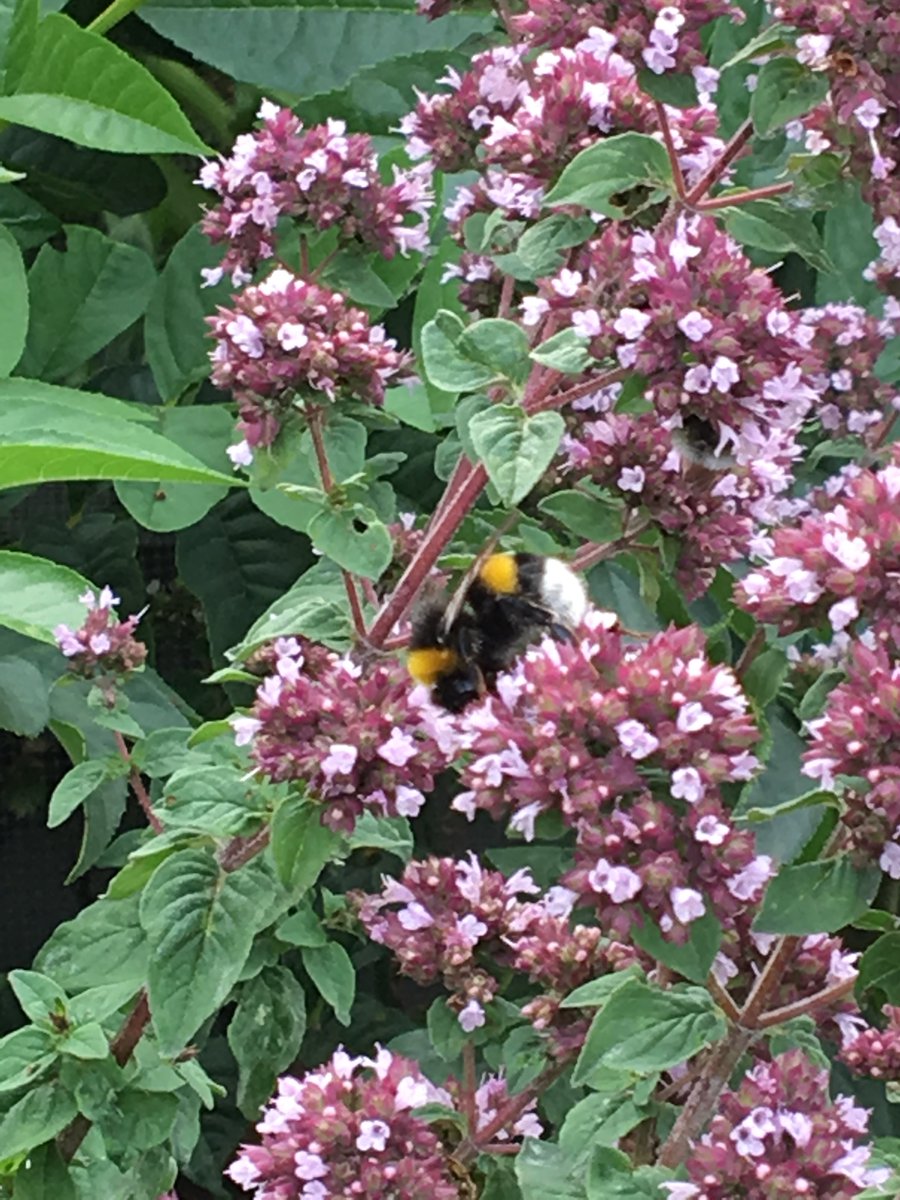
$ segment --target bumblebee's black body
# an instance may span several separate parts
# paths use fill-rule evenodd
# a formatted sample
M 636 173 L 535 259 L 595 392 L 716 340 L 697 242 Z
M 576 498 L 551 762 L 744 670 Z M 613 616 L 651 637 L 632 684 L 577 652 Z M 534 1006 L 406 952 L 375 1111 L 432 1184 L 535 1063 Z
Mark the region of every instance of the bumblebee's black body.
M 483 563 L 460 603 L 454 605 L 445 595 L 428 595 L 414 612 L 408 662 L 410 673 L 417 681 L 430 687 L 433 701 L 455 714 L 495 686 L 497 675 L 509 669 L 526 646 L 547 631 L 559 639 L 571 637 L 569 626 L 581 618 L 561 594 L 560 581 L 569 577 L 583 596 L 583 589 L 575 574 L 557 560 L 529 554 L 494 554 Z

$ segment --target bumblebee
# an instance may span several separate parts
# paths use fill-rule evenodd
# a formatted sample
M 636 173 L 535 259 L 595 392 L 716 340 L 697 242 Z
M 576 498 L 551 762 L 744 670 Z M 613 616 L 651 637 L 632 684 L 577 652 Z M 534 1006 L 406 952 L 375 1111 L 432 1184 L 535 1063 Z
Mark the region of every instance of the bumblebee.
M 478 563 L 452 600 L 433 593 L 426 595 L 414 611 L 407 665 L 413 680 L 430 688 L 433 702 L 455 713 L 494 688 L 498 673 L 509 669 L 526 646 L 546 633 L 565 641 L 586 614 L 589 602 L 582 579 L 560 559 L 523 553 L 494 553 Z

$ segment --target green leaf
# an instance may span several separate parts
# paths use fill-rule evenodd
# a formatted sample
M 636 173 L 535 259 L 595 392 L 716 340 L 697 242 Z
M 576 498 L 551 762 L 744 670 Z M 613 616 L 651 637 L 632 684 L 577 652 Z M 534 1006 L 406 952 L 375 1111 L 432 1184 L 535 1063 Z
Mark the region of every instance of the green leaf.
M 20 656 L 6 656 L 0 659 L 0 728 L 23 737 L 34 738 L 44 729 L 49 717 L 49 701 L 47 684 L 40 670 L 32 663 Z
M 320 993 L 333 1009 L 339 1022 L 346 1026 L 350 1024 L 350 1014 L 356 990 L 356 974 L 351 960 L 345 949 L 338 943 L 332 942 L 320 947 L 305 947 L 300 950 L 304 967 Z
M 35 967 L 48 974 L 69 991 L 92 988 L 100 978 L 107 984 L 127 982 L 139 986 L 144 982 L 147 966 L 147 942 L 138 918 L 138 907 L 136 897 L 122 900 L 101 899 L 84 909 L 72 920 L 59 925 L 35 958 Z
M 881 881 L 881 871 L 876 867 L 858 868 L 845 856 L 825 860 L 782 867 L 777 876 L 768 883 L 762 908 L 752 927 L 759 932 L 797 935 L 833 932 L 854 921 L 868 909 Z
M 441 309 L 421 330 L 421 349 L 425 376 L 431 385 L 451 394 L 477 391 L 492 382 L 496 377 L 496 372 L 491 368 L 471 359 L 460 350 L 459 344 L 466 329 L 465 323 L 454 313 Z
M 91 1022 L 73 1029 L 60 1043 L 60 1052 L 80 1060 L 98 1060 L 107 1058 L 110 1053 L 109 1044 L 100 1024 L 96 1022 Z
M 200 850 L 182 850 L 161 864 L 140 897 L 140 917 L 151 949 L 147 981 L 153 1022 L 163 1053 L 174 1054 L 181 1050 L 206 1018 L 220 1006 L 238 978 L 252 944 L 259 907 L 259 888 L 256 878 L 243 869 L 226 875 L 211 854 Z
M 557 521 L 580 537 L 598 543 L 609 543 L 621 536 L 624 504 L 619 500 L 606 499 L 571 490 L 554 493 L 541 500 L 538 505 L 539 511 Z
M 316 513 L 309 522 L 308 533 L 318 551 L 327 556 L 345 570 L 369 579 L 379 579 L 393 558 L 393 543 L 389 530 L 371 509 L 359 503 L 351 505 L 329 506 Z
M 52 13 L 40 23 L 34 45 L 12 95 L 0 97 L 0 119 L 64 137 L 81 145 L 109 151 L 148 154 L 212 154 L 197 136 L 173 99 L 145 68 L 103 36 L 81 28 L 67 16 Z
M 580 1177 L 581 1173 L 557 1144 L 526 1137 L 515 1160 L 515 1169 L 523 1200 L 584 1200 L 585 1192 Z
M 742 679 L 742 684 L 745 691 L 763 708 L 776 698 L 788 673 L 789 667 L 786 653 L 780 648 L 772 647 L 765 650 L 754 659 Z
M 321 824 L 321 809 L 303 797 L 291 796 L 280 805 L 272 819 L 271 850 L 278 878 L 296 896 L 309 889 L 317 880 L 321 871 L 339 845 L 338 835 Z
M 632 928 L 632 937 L 636 944 L 664 965 L 691 981 L 700 984 L 705 982 L 722 940 L 722 928 L 713 911 L 708 906 L 706 913 L 689 925 L 690 936 L 683 945 L 667 941 L 655 923 L 647 916 L 644 926 Z
M 153 482 L 116 482 L 115 488 L 118 499 L 140 525 L 155 532 L 167 533 L 190 526 L 201 519 L 211 508 L 228 494 L 230 484 L 201 485 L 157 480 Z M 225 451 L 234 435 L 233 415 L 226 406 L 205 405 L 199 406 L 165 408 L 160 412 L 159 429 L 161 434 L 216 472 L 231 469 Z
M 215 312 L 216 304 L 225 302 L 229 293 L 228 281 L 224 281 L 213 287 L 202 287 L 201 269 L 217 266 L 222 257 L 222 249 L 212 245 L 195 224 L 176 244 L 158 278 L 149 301 L 144 322 L 144 335 L 147 358 L 159 393 L 164 402 L 175 401 L 190 387 L 206 378 L 210 370 L 209 353 L 212 344 L 203 318 Z
M 370 810 L 366 810 L 357 820 L 348 843 L 349 849 L 373 848 L 382 850 L 395 855 L 404 862 L 408 862 L 412 855 L 414 843 L 409 821 L 403 817 L 376 817 Z
M 560 1007 L 565 1008 L 600 1007 L 606 1004 L 613 993 L 641 973 L 637 967 L 630 967 L 622 971 L 611 972 L 600 977 L 589 981 L 575 989 L 561 1001 Z
M 773 24 L 768 26 L 755 36 L 719 67 L 722 71 L 734 66 L 770 55 L 777 50 L 789 48 L 792 44 L 789 38 L 789 31 L 785 25 Z
M 574 327 L 569 327 L 558 332 L 530 351 L 530 357 L 536 362 L 565 374 L 581 374 L 595 361 L 589 351 L 585 339 L 577 333 Z
M 55 1143 L 51 1141 L 31 1151 L 25 1163 L 20 1167 L 15 1176 L 15 1200 L 76 1200 L 77 1192 L 68 1168 Z
M 697 84 L 691 75 L 679 74 L 666 71 L 658 75 L 645 67 L 638 72 L 638 83 L 642 91 L 664 104 L 679 108 L 691 108 L 698 104 Z
M 826 97 L 830 83 L 826 73 L 815 73 L 792 57 L 779 57 L 766 62 L 758 72 L 756 87 L 750 100 L 750 114 L 756 133 L 763 137 L 792 120 L 803 115 Z
M 228 1027 L 228 1044 L 237 1061 L 239 1070 L 237 1097 L 238 1106 L 247 1118 L 254 1118 L 263 1104 L 273 1092 L 277 1076 L 289 1066 L 298 1053 L 306 1028 L 306 1013 L 304 992 L 292 973 L 282 965 L 263 970 L 258 976 L 243 987 L 236 1009 Z
M 607 210 L 607 202 L 615 195 L 637 187 L 669 187 L 672 182 L 671 166 L 664 147 L 649 135 L 626 133 L 603 139 L 576 155 L 545 198 L 545 204 L 551 207 L 576 204 L 595 212 Z
M 802 721 L 807 721 L 819 715 L 824 709 L 828 696 L 835 686 L 845 678 L 845 672 L 839 668 L 834 668 L 823 672 L 806 691 L 797 709 L 797 717 Z
M 859 975 L 856 986 L 859 994 L 876 989 L 885 996 L 887 1002 L 893 1005 L 900 1004 L 900 932 L 891 932 L 879 938 L 864 953 L 859 964 Z
M 819 272 L 832 272 L 834 268 L 810 213 L 790 209 L 776 200 L 762 199 L 723 209 L 722 213 L 728 232 L 739 242 L 746 246 L 756 247 L 780 254 L 794 252 L 802 257 Z
M 279 939 L 292 945 L 304 947 L 319 947 L 328 944 L 328 939 L 311 905 L 307 902 L 302 905 L 299 910 L 277 925 L 276 934 Z
M 862 197 L 859 182 L 855 181 L 846 185 L 846 199 L 830 208 L 825 214 L 823 235 L 825 249 L 833 265 L 833 273 L 820 275 L 816 281 L 815 304 L 822 305 L 833 302 L 850 302 L 867 306 L 880 295 L 875 283 L 862 279 L 862 272 L 880 253 L 874 237 L 874 222 L 872 208 Z
M 40 203 L 18 187 L 8 185 L 0 188 L 0 221 L 13 236 L 21 250 L 28 250 L 40 245 L 55 234 L 61 227 L 61 223 L 57 217 Z
M 599 1067 L 620 1067 L 641 1074 L 651 1074 L 687 1060 L 703 1048 L 715 1042 L 726 1033 L 726 1022 L 705 989 L 695 987 L 665 991 L 635 980 L 629 980 L 624 986 L 616 990 L 594 1019 L 573 1073 L 572 1084 L 590 1083 L 591 1074 Z
M 519 280 L 533 281 L 556 273 L 564 263 L 564 251 L 587 240 L 595 228 L 595 222 L 589 217 L 577 217 L 555 212 L 523 232 L 513 253 L 494 255 L 494 261 L 501 270 Z
M 840 809 L 842 805 L 840 799 L 835 793 L 820 789 L 814 789 L 804 794 L 785 801 L 781 804 L 770 807 L 758 807 L 742 808 L 738 820 L 754 823 L 765 822 L 785 814 L 808 808 L 825 806 Z
M 595 1146 L 614 1146 L 644 1119 L 646 1113 L 628 1097 L 589 1094 L 569 1109 L 559 1133 L 559 1144 L 562 1151 L 575 1161 Z
M 89 989 L 70 999 L 68 1009 L 71 1020 L 77 1024 L 84 1024 L 104 1021 L 117 1012 L 133 998 L 137 989 L 133 983 L 105 984 Z
M 76 1115 L 77 1107 L 73 1098 L 57 1081 L 42 1084 L 30 1091 L 8 1110 L 0 1122 L 0 1145 L 5 1158 L 10 1158 L 33 1149 L 55 1137 Z
M 31 1084 L 42 1075 L 56 1058 L 56 1049 L 50 1033 L 31 1025 L 16 1030 L 0 1039 L 0 1095 L 18 1090 Z
M 424 23 L 411 4 L 398 0 L 333 4 L 279 2 L 238 8 L 224 0 L 152 0 L 141 7 L 140 15 L 153 29 L 196 57 L 232 77 L 271 90 L 282 90 L 297 96 L 311 96 L 345 85 L 362 69 L 414 52 L 450 50 L 471 36 L 488 32 L 492 21 L 482 14 L 455 13 Z
M 514 405 L 494 405 L 489 409 L 475 415 L 469 423 L 469 432 L 473 445 L 504 505 L 511 507 L 521 502 L 547 470 L 555 455 L 565 429 L 564 419 L 558 412 L 549 411 L 528 416 L 521 407 Z
M 108 764 L 100 760 L 88 760 L 78 764 L 69 771 L 57 785 L 51 796 L 47 824 L 49 828 L 54 828 L 63 823 L 84 801 L 88 799 L 107 778 Z
M 66 251 L 43 245 L 28 275 L 33 313 L 20 370 L 21 374 L 52 380 L 61 379 L 83 364 L 139 318 L 146 309 L 156 278 L 150 258 L 142 250 L 110 239 L 98 231 L 82 226 L 66 226 Z
M 181 448 L 137 421 L 122 419 L 120 403 L 106 397 L 39 385 L 30 380 L 14 378 L 0 381 L 0 488 L 54 480 L 105 479 L 180 480 L 234 486 L 231 477 L 209 468 Z M 73 402 L 73 396 L 82 399 L 80 406 Z
M 265 815 L 264 795 L 258 783 L 248 779 L 234 766 L 199 766 L 195 764 L 185 766 L 170 777 L 166 787 L 165 802 L 158 807 L 159 815 L 167 829 L 195 830 L 219 837 L 245 835 L 256 830 Z
M 18 1001 L 29 1020 L 33 1022 L 47 1021 L 51 1013 L 61 1014 L 65 1009 L 66 993 L 53 979 L 39 972 L 28 970 L 12 970 L 8 976 L 8 981 Z
M 29 293 L 20 249 L 14 237 L 4 225 L 0 225 L 0 302 L 4 316 L 0 328 L 0 376 L 8 376 L 20 360 L 25 344 L 29 310 Z
M 491 369 L 496 377 L 505 378 L 516 384 L 523 382 L 529 371 L 529 353 L 528 338 L 521 326 L 511 321 L 499 318 L 488 318 L 477 321 L 466 327 L 456 344 L 458 350 L 467 359 Z
M 90 585 L 84 578 L 68 568 L 38 557 L 8 550 L 0 550 L 0 625 L 40 641 L 55 645 L 54 628 L 62 622 L 76 629 L 84 620 L 85 609 L 78 599 Z
M 16 0 L 6 9 L 6 19 L 8 23 L 2 42 L 2 59 L 4 67 L 3 93 L 8 93 L 14 90 L 31 55 L 36 40 L 41 11 L 40 0 Z
M 459 1058 L 463 1045 L 468 1041 L 468 1035 L 462 1030 L 456 1015 L 449 1007 L 444 996 L 438 996 L 429 1007 L 427 1015 L 427 1031 L 431 1046 L 436 1053 L 446 1062 L 453 1063 Z
M 660 1200 L 662 1183 L 670 1177 L 670 1173 L 658 1167 L 642 1166 L 635 1169 L 627 1157 L 610 1148 L 596 1147 L 593 1153 L 587 1176 L 588 1200 Z

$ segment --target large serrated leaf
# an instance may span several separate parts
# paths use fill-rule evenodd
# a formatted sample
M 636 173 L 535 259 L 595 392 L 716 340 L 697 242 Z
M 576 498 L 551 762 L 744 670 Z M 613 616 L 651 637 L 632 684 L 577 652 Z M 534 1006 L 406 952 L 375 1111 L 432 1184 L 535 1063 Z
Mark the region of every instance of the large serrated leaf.
M 150 880 L 140 900 L 140 918 L 150 946 L 148 985 L 153 1022 L 163 1053 L 172 1055 L 182 1049 L 206 1018 L 220 1006 L 238 978 L 252 944 L 260 901 L 257 876 L 241 871 L 226 874 L 211 854 L 202 850 L 183 850 L 164 861 Z
M 664 147 L 649 135 L 626 133 L 603 139 L 578 154 L 566 168 L 544 200 L 549 207 L 577 204 L 593 211 L 602 211 L 611 197 L 636 187 L 664 187 L 672 182 L 671 166 Z
M 21 252 L 14 237 L 4 226 L 0 224 L 0 309 L 3 313 L 3 319 L 0 323 L 0 376 L 8 375 L 18 363 L 24 349 L 29 310 L 29 294 Z
M 143 66 L 102 36 L 81 28 L 65 14 L 51 14 L 43 19 L 14 94 L 0 97 L 0 119 L 57 135 L 84 146 L 110 151 L 150 154 L 212 154 L 196 134 L 172 97 Z
M 479 14 L 453 13 L 431 22 L 422 21 L 410 0 L 371 0 L 330 4 L 315 0 L 286 0 L 237 6 L 229 0 L 151 0 L 139 11 L 143 21 L 190 53 L 235 78 L 270 89 L 280 89 L 297 96 L 312 96 L 347 84 L 359 70 L 414 52 L 454 49 L 472 35 L 488 32 L 491 19 Z
M 267 968 L 243 987 L 238 1004 L 228 1028 L 228 1042 L 239 1068 L 237 1104 L 248 1118 L 254 1118 L 274 1088 L 276 1078 L 296 1057 L 306 1029 L 306 1012 L 304 991 L 294 976 L 285 966 Z

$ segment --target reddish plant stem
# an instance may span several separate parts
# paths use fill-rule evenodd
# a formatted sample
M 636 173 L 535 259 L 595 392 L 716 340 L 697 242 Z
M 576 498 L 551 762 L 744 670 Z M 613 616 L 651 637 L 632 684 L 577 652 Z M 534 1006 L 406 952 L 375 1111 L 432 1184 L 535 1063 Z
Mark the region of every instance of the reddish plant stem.
M 511 308 L 515 284 L 515 278 L 511 275 L 505 275 L 501 287 L 501 293 L 498 311 L 498 317 L 505 318 L 509 315 Z
M 713 998 L 731 1022 L 736 1023 L 740 1017 L 740 1009 L 725 988 L 714 975 L 710 974 L 705 985 Z
M 609 543 L 598 543 L 588 542 L 579 547 L 570 561 L 571 569 L 582 572 L 597 564 L 626 550 L 650 525 L 649 518 L 638 517 L 634 524 L 627 523 L 621 538 Z
M 756 1035 L 754 1030 L 739 1027 L 732 1029 L 729 1034 L 712 1052 L 701 1075 L 690 1094 L 659 1154 L 657 1161 L 658 1165 L 673 1168 L 683 1163 L 687 1157 L 691 1143 L 705 1126 L 715 1109 L 719 1096 L 726 1085 L 736 1065 Z
M 455 1156 L 463 1165 L 473 1160 L 494 1137 L 503 1130 L 508 1129 L 547 1088 L 555 1081 L 565 1068 L 565 1064 L 554 1063 L 543 1071 L 526 1089 L 512 1097 L 500 1107 L 493 1119 L 478 1131 L 477 1138 L 470 1135 L 462 1141 L 457 1149 Z
M 852 991 L 856 982 L 856 976 L 842 980 L 814 995 L 769 1011 L 759 1017 L 757 1024 L 758 1028 L 764 1029 L 812 1012 L 819 1008 L 824 1007 L 841 999 Z
M 685 1159 L 691 1144 L 701 1132 L 713 1114 L 720 1095 L 742 1055 L 758 1035 L 766 1003 L 779 982 L 796 949 L 799 939 L 794 936 L 781 939 L 765 965 L 740 1012 L 738 1021 L 713 1051 L 660 1152 L 658 1164 L 667 1167 L 679 1166 Z
M 793 184 L 789 181 L 770 185 L 704 201 L 696 205 L 697 211 L 703 213 L 723 208 L 742 205 L 754 200 L 784 194 L 792 190 Z
M 582 383 L 559 393 L 537 397 L 527 402 L 525 406 L 529 414 L 552 409 L 558 409 L 564 406 L 612 384 L 626 379 L 631 373 L 630 369 L 624 368 L 616 368 Z
M 132 1009 L 110 1045 L 111 1055 L 121 1068 L 128 1062 L 150 1021 L 149 1003 L 146 991 L 142 989 Z M 64 1161 L 70 1162 L 91 1127 L 91 1121 L 80 1113 L 57 1137 L 57 1148 Z
M 150 1022 L 151 1016 L 148 994 L 143 988 L 133 1006 L 110 1045 L 110 1053 L 120 1068 L 128 1062 Z M 235 838 L 226 846 L 219 860 L 221 868 L 229 873 L 238 869 L 257 854 L 268 843 L 270 827 L 266 826 L 256 834 L 248 838 L 243 837 Z M 71 1161 L 90 1129 L 92 1122 L 82 1114 L 78 1114 L 57 1137 L 57 1147 L 64 1161 Z
M 164 827 L 154 810 L 149 795 L 138 770 L 132 765 L 129 751 L 123 736 L 119 731 L 114 730 L 114 737 L 119 753 L 124 762 L 129 765 L 130 769 L 129 779 L 134 792 L 151 828 L 158 834 L 163 832 Z
M 683 173 L 674 143 L 667 115 L 663 104 L 658 101 L 654 101 L 655 108 L 657 117 L 672 170 L 677 195 L 680 200 L 684 201 L 687 193 Z
M 747 120 L 738 130 L 727 144 L 719 158 L 705 173 L 685 197 L 686 204 L 693 206 L 700 202 L 715 182 L 722 177 L 729 165 L 747 144 L 752 136 L 752 123 Z
M 313 444 L 323 489 L 328 494 L 334 489 L 334 479 L 328 462 L 321 424 L 321 410 L 310 405 L 306 410 L 307 422 Z M 365 623 L 361 602 L 354 578 L 348 571 L 342 569 L 341 573 L 348 599 L 355 633 L 358 639 L 364 639 L 366 634 Z
M 375 619 L 367 636 L 367 641 L 373 648 L 380 648 L 397 622 L 406 612 L 432 567 L 482 491 L 487 481 L 487 473 L 482 464 L 470 465 L 468 470 L 461 479 L 456 493 L 427 532 L 425 539 Z
M 471 1041 L 467 1040 L 464 1044 L 462 1050 L 463 1066 L 463 1074 L 462 1107 L 468 1133 L 473 1138 L 476 1134 L 477 1120 L 477 1108 L 475 1098 L 477 1084 L 476 1079 L 475 1046 Z
M 735 672 L 739 679 L 744 676 L 759 652 L 765 644 L 766 636 L 765 631 L 762 627 L 758 627 L 744 647 L 735 666 Z
M 471 464 L 464 454 L 460 454 L 449 479 L 434 511 L 426 527 L 426 536 L 430 533 L 447 508 L 453 501 L 462 483 L 468 475 L 471 469 Z
M 481 1153 L 496 1155 L 514 1155 L 519 1153 L 521 1149 L 521 1145 L 517 1144 L 501 1143 L 491 1143 L 490 1145 L 481 1145 Z

